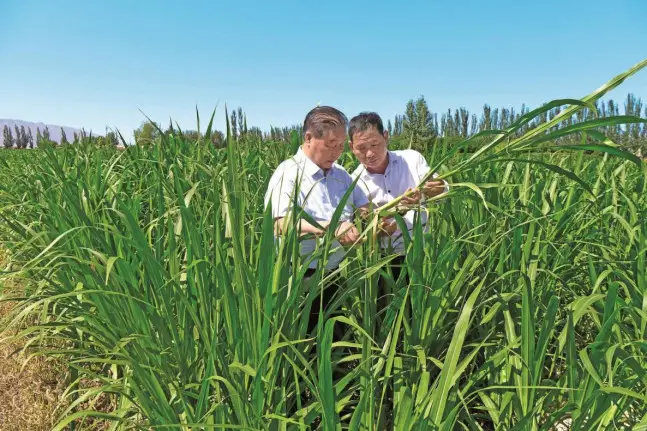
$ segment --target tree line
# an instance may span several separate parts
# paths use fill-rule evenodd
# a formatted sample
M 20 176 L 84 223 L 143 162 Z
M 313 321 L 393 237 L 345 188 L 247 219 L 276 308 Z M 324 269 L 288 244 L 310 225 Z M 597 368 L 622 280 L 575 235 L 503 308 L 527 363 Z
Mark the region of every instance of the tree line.
M 388 120 L 387 127 L 390 135 L 396 140 L 415 143 L 432 142 L 436 139 L 465 139 L 487 130 L 505 130 L 531 110 L 523 104 L 519 112 L 512 108 L 494 108 L 486 104 L 479 116 L 463 108 L 448 111 L 441 114 L 430 112 L 426 99 L 422 96 L 417 99 L 408 101 L 404 114 L 395 116 L 394 121 Z M 589 120 L 611 116 L 625 115 L 641 117 L 647 117 L 647 107 L 643 107 L 642 100 L 629 92 L 624 102 L 624 112 L 621 113 L 620 105 L 612 100 L 595 102 L 595 111 L 588 108 L 581 110 L 557 127 L 566 127 Z M 630 124 L 623 126 L 605 127 L 603 131 L 615 142 L 630 150 L 647 154 L 647 126 L 643 124 Z M 562 112 L 562 107 L 556 107 L 544 113 L 525 125 L 516 133 L 522 134 L 552 120 Z
M 270 131 L 265 133 L 258 127 L 248 127 L 246 115 L 240 106 L 229 114 L 228 119 L 229 132 L 231 137 L 237 140 L 255 138 L 261 141 L 273 140 L 276 141 L 288 140 L 293 127 L 276 128 L 272 127 Z M 136 143 L 145 145 L 156 141 L 161 134 L 171 134 L 180 135 L 190 141 L 195 141 L 201 138 L 202 134 L 197 131 L 192 129 L 184 130 L 170 122 L 166 128 L 161 127 L 159 123 L 151 121 L 146 121 L 139 126 L 133 133 Z M 213 145 L 219 148 L 225 146 L 225 132 L 215 129 L 213 129 L 210 138 Z
M 38 126 L 35 140 L 30 128 L 26 129 L 23 124 L 19 128 L 16 124 L 13 129 L 5 124 L 3 131 L 3 145 L 5 149 L 15 148 L 18 149 L 34 148 L 34 146 L 41 148 L 48 145 L 63 145 L 78 144 L 82 142 L 89 142 L 99 145 L 110 145 L 115 146 L 119 145 L 119 139 L 116 133 L 112 132 L 106 133 L 106 136 L 93 136 L 82 129 L 78 134 L 75 130 L 73 134 L 72 141 L 68 140 L 65 130 L 61 127 L 60 131 L 61 137 L 59 142 L 54 141 L 50 135 L 49 127 L 47 125 L 42 131 Z
M 31 129 L 27 132 L 23 124 L 19 129 L 16 124 L 15 129 L 16 137 L 14 138 L 11 128 L 5 125 L 3 129 L 3 144 L 5 148 L 11 148 L 15 146 L 18 148 L 33 148 L 34 144 L 34 141 Z M 49 130 L 47 130 L 48 135 L 49 137 Z M 39 132 L 40 135 L 40 129 Z
M 487 130 L 502 130 L 509 127 L 531 110 L 523 104 L 518 111 L 513 108 L 493 108 L 486 103 L 479 115 L 472 113 L 462 107 L 453 111 L 449 109 L 441 114 L 431 112 L 424 96 L 418 98 L 409 100 L 403 113 L 387 120 L 386 127 L 396 146 L 427 147 L 434 144 L 438 140 L 460 141 Z M 228 124 L 230 136 L 236 140 L 248 140 L 289 142 L 293 132 L 301 133 L 302 125 L 278 127 L 271 126 L 269 131 L 263 131 L 257 127 L 248 127 L 247 118 L 240 106 L 229 113 Z M 647 126 L 643 124 L 630 124 L 623 126 L 606 127 L 604 131 L 612 140 L 625 148 L 640 154 L 647 154 Z M 35 141 L 30 130 L 26 130 L 24 126 L 13 129 L 5 125 L 3 132 L 4 148 L 33 148 L 56 143 L 52 141 L 47 126 L 42 132 L 38 127 Z M 171 122 L 165 129 L 155 122 L 147 121 L 134 131 L 135 143 L 145 145 L 154 142 L 162 134 L 181 134 L 186 140 L 197 140 L 201 138 L 201 134 L 196 130 L 182 130 Z M 595 118 L 621 115 L 620 104 L 612 100 L 595 102 L 595 111 L 587 108 L 579 112 L 557 127 L 564 127 Z M 104 136 L 90 136 L 83 130 L 79 135 L 75 132 L 72 141 L 68 141 L 65 131 L 61 127 L 61 138 L 59 144 L 63 145 L 89 141 L 101 145 L 119 145 L 120 139 L 116 133 L 110 131 Z M 623 104 L 623 115 L 647 117 L 647 107 L 643 107 L 642 100 L 629 92 Z M 517 133 L 522 134 L 540 125 L 553 119 L 562 112 L 562 107 L 555 107 L 521 127 Z M 223 147 L 225 140 L 225 133 L 214 129 L 210 139 L 214 146 Z

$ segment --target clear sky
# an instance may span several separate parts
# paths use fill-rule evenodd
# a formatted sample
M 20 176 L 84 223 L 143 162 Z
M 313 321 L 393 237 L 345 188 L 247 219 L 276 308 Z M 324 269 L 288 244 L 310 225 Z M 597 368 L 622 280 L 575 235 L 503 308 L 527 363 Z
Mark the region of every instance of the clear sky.
M 307 111 L 318 103 L 334 105 L 350 116 L 364 110 L 375 110 L 386 119 L 403 112 L 407 101 L 424 94 L 432 111 L 441 112 L 463 106 L 479 113 L 483 105 L 520 107 L 523 102 L 532 108 L 554 98 L 582 97 L 647 56 L 647 0 L 586 0 L 400 1 L 270 1 L 34 0 L 0 0 L 0 117 L 91 129 L 102 134 L 106 126 L 119 128 L 127 137 L 145 118 L 142 112 L 166 126 L 170 116 L 184 128 L 195 128 L 195 105 L 205 119 L 217 105 L 217 128 L 224 128 L 224 106 L 244 108 L 250 124 L 264 128 L 300 123 Z M 622 100 L 631 91 L 647 102 L 647 70 L 642 70 L 611 95 Z

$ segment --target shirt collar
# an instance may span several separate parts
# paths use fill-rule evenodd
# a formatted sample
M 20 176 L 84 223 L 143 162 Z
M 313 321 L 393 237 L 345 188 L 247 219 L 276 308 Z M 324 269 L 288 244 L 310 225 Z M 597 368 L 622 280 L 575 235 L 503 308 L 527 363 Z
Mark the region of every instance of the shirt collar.
M 390 173 L 391 170 L 394 169 L 398 162 L 398 158 L 396 154 L 392 151 L 388 151 L 387 153 L 389 162 L 386 168 L 385 173 L 385 174 Z
M 391 151 L 387 151 L 388 158 L 388 162 L 387 166 L 383 175 L 389 174 L 394 165 L 398 164 L 398 158 L 396 154 Z M 362 178 L 367 178 L 371 176 L 372 175 L 381 175 L 379 174 L 372 174 L 368 171 L 364 165 L 360 165 L 362 169 L 361 170 L 361 174 Z

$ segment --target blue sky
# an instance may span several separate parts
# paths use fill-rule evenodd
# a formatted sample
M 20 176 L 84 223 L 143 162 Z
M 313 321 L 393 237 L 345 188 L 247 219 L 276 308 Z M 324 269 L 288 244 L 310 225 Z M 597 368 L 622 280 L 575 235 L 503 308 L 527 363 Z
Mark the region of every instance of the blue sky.
M 386 119 L 403 112 L 407 101 L 423 94 L 434 113 L 462 107 L 479 112 L 485 102 L 493 106 L 534 107 L 554 98 L 582 97 L 647 56 L 647 1 L 643 0 L 446 1 L 354 2 L 258 1 L 206 1 L 168 2 L 145 0 L 84 1 L 80 0 L 0 0 L 0 117 L 79 127 L 103 133 L 106 126 L 119 128 L 127 136 L 146 119 L 140 111 L 166 125 L 170 116 L 184 128 L 195 128 L 195 106 L 206 118 L 217 104 L 217 128 L 224 128 L 224 106 L 244 108 L 249 122 L 262 128 L 300 123 L 307 111 L 318 103 L 334 105 L 350 116 L 364 110 L 375 110 Z M 610 95 L 622 100 L 629 91 L 647 100 L 647 70 L 643 70 Z

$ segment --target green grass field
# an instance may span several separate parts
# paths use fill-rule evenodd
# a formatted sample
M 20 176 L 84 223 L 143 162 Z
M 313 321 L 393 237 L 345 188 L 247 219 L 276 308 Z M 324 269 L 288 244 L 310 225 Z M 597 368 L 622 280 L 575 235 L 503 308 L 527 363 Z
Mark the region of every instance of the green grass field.
M 70 367 L 69 408 L 61 413 L 60 429 L 73 422 L 82 430 L 84 417 L 99 417 L 113 423 L 113 429 L 307 429 L 314 422 L 322 429 L 383 430 L 392 424 L 398 430 L 458 429 L 547 430 L 566 418 L 574 429 L 647 429 L 647 170 L 644 163 L 605 141 L 595 129 L 619 119 L 610 118 L 566 132 L 588 132 L 582 144 L 556 148 L 551 144 L 565 129 L 538 128 L 520 137 L 505 133 L 477 136 L 492 142 L 475 153 L 461 153 L 458 146 L 436 146 L 425 155 L 452 186 L 450 194 L 428 207 L 431 231 L 411 236 L 406 260 L 411 282 L 390 280 L 385 259 L 375 250 L 370 221 L 364 231 L 367 241 L 351 250 L 339 273 L 346 294 L 334 306 L 337 316 L 323 319 L 316 338 L 306 336 L 309 302 L 326 281 L 321 270 L 313 283 L 305 283 L 293 229 L 278 248 L 274 246 L 271 217 L 263 207 L 263 195 L 272 170 L 293 151 L 290 145 L 230 140 L 226 149 L 169 135 L 148 147 L 135 146 L 122 151 L 86 146 L 0 153 L 0 238 L 14 265 L 0 276 L 21 278 L 26 294 L 4 326 L 25 328 L 19 335 L 31 353 L 58 357 Z M 114 410 L 100 412 L 76 408 L 107 392 L 115 398 Z M 376 311 L 378 276 L 389 279 L 388 309 Z M 344 341 L 332 343 L 334 327 L 343 329 Z M 349 171 L 355 164 L 348 152 L 340 160 Z M 324 264 L 330 240 L 318 252 Z M 80 389 L 81 380 L 93 380 L 98 384 Z

